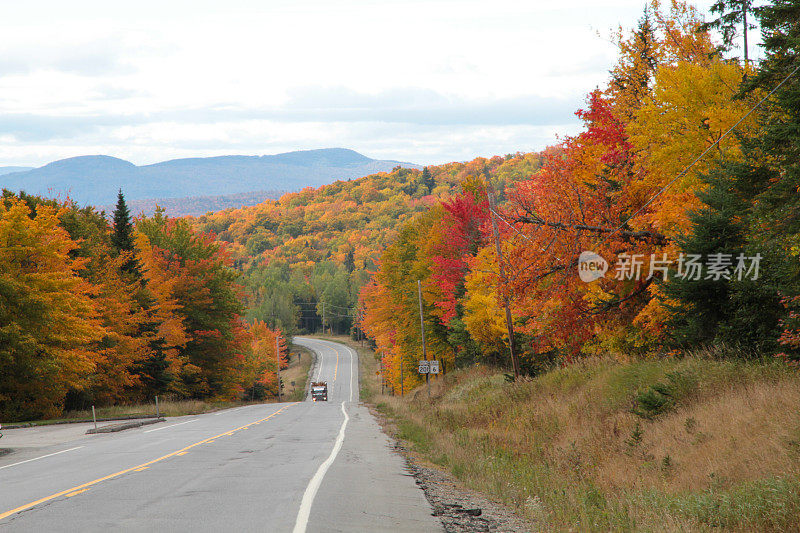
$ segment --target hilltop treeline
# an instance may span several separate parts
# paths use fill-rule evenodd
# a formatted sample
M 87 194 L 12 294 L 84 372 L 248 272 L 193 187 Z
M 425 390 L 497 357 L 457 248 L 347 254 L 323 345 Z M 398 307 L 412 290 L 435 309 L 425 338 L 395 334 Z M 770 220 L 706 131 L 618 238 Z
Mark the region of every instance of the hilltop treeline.
M 161 212 L 132 222 L 121 194 L 112 224 L 92 207 L 80 208 L 70 201 L 59 201 L 4 191 L 0 205 L 0 417 L 4 421 L 57 416 L 65 410 L 151 399 L 156 393 L 181 398 L 233 399 L 275 386 L 276 332 L 261 323 L 246 324 L 241 317 L 244 309 L 237 275 L 224 248 L 208 236 L 195 232 L 185 220 L 168 219 Z
M 619 56 L 607 85 L 588 94 L 585 108 L 577 112 L 585 130 L 546 150 L 540 169 L 508 186 L 493 218 L 486 189 L 497 189 L 496 168 L 474 164 L 456 192 L 406 223 L 381 257 L 378 272 L 361 293 L 365 330 L 376 341 L 389 382 L 399 391 L 401 368 L 405 366 L 406 389 L 419 381 L 414 368 L 422 353 L 416 282 L 421 279 L 428 353 L 449 367 L 490 360 L 510 368 L 509 345 L 512 340 L 519 357 L 519 372 L 531 374 L 593 354 L 614 354 L 621 358 L 675 352 L 704 345 L 727 345 L 742 356 L 778 354 L 796 363 L 799 351 L 800 261 L 800 77 L 790 75 L 798 65 L 800 11 L 795 2 L 779 2 L 757 10 L 765 38 L 765 58 L 756 68 L 727 56 L 727 43 L 714 43 L 701 16 L 692 8 L 675 1 L 666 10 L 654 1 L 634 30 L 617 34 Z M 503 308 L 508 301 L 515 336 L 509 340 Z M 500 258 L 493 239 L 492 217 L 499 228 Z M 721 24 L 731 19 L 723 8 Z
M 529 153 L 436 166 L 420 170 L 397 167 L 392 172 L 375 174 L 354 180 L 342 181 L 316 189 L 308 188 L 256 206 L 224 211 L 196 218 L 193 224 L 200 232 L 214 233 L 219 241 L 225 242 L 248 290 L 248 317 L 290 332 L 319 331 L 324 318 L 326 330 L 342 333 L 350 332 L 358 319 L 355 313 L 361 288 L 367 283 L 376 269 L 379 254 L 395 237 L 400 226 L 437 204 L 439 200 L 460 193 L 462 181 L 480 169 L 490 169 L 492 182 L 500 189 L 535 172 L 540 166 L 539 154 Z

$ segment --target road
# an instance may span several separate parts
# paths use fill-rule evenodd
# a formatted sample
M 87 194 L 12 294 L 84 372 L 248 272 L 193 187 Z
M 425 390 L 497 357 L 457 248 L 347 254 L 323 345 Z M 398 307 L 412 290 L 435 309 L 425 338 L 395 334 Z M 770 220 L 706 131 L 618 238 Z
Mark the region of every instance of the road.
M 366 408 L 358 404 L 358 364 L 356 352 L 343 345 L 315 339 L 295 338 L 295 342 L 318 353 L 312 376 L 329 382 L 329 401 L 254 405 L 202 415 L 172 418 L 166 422 L 116 433 L 82 436 L 0 457 L 0 531 L 18 532 L 63 531 L 231 531 L 308 532 L 349 531 L 363 532 L 394 531 L 426 532 L 442 530 L 421 490 L 406 471 L 402 459 L 391 451 L 390 443 Z M 8 446 L 29 429 L 8 430 L 0 445 Z

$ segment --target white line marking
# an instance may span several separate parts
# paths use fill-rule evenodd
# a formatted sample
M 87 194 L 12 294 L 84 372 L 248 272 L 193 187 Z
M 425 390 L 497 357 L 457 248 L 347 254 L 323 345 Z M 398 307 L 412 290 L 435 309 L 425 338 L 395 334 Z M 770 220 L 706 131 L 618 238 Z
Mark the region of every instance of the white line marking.
M 319 351 L 313 350 L 317 352 L 318 358 L 318 367 L 317 376 L 315 381 L 319 381 L 321 375 L 323 358 L 321 350 Z
M 304 492 L 293 531 L 293 533 L 305 533 L 307 527 L 311 509 L 315 496 L 321 484 L 323 478 L 329 468 L 334 461 L 342 446 L 345 434 L 345 429 L 349 419 L 345 407 L 344 402 L 342 402 L 341 409 L 344 415 L 344 420 L 330 455 L 320 466 L 310 481 Z
M 7 465 L 0 467 L 0 470 L 22 464 L 52 456 L 67 452 L 81 448 L 84 446 L 79 446 L 68 449 L 56 452 L 38 457 L 30 459 Z
M 192 419 L 194 420 L 191 420 L 166 426 L 161 427 L 154 429 L 147 430 L 142 433 L 145 433 L 152 432 L 161 430 L 181 425 L 197 421 L 197 419 Z
M 225 409 L 224 409 L 216 413 L 213 413 L 213 416 L 217 416 L 235 411 L 236 411 L 243 408 L 244 407 L 237 407 L 239 408 Z
M 353 357 L 355 353 L 353 349 L 349 347 L 347 347 L 350 352 L 350 379 L 351 377 L 350 384 L 350 401 L 352 402 L 354 401 L 353 396 L 353 381 L 354 383 L 353 374 Z

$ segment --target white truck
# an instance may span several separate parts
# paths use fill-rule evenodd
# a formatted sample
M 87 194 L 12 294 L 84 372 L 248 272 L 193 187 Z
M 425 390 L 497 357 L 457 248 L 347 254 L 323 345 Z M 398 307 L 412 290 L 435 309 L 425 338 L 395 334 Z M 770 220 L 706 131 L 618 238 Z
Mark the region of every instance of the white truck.
M 327 383 L 323 381 L 318 382 L 311 382 L 311 396 L 313 401 L 327 401 L 327 394 L 328 392 Z

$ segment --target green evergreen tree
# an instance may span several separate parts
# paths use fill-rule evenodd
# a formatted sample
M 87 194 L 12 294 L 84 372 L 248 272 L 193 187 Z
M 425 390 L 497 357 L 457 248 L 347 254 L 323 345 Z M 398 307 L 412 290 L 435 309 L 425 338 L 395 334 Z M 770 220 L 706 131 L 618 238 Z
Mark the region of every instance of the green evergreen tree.
M 123 272 L 135 274 L 139 274 L 137 262 L 134 255 L 135 249 L 133 235 L 133 227 L 130 212 L 126 204 L 122 190 L 120 189 L 118 195 L 118 200 L 113 215 L 113 225 L 111 239 L 111 243 L 117 254 L 122 253 L 126 253 L 130 254 L 130 259 L 123 264 L 122 268 Z
M 422 172 L 421 179 L 422 185 L 428 189 L 428 194 L 432 193 L 433 189 L 436 185 L 435 180 L 432 175 L 428 168 L 429 167 L 424 167 Z
M 718 18 L 700 26 L 701 31 L 717 30 L 721 33 L 723 43 L 721 49 L 728 52 L 733 46 L 733 41 L 739 33 L 740 26 L 743 40 L 743 56 L 746 65 L 749 61 L 748 38 L 748 31 L 754 29 L 755 25 L 748 21 L 748 17 L 752 17 L 754 9 L 752 0 L 717 0 L 710 8 L 711 13 L 716 14 Z
M 734 273 L 739 253 L 748 258 L 764 253 L 750 239 L 748 222 L 755 196 L 766 176 L 763 167 L 748 164 L 749 158 L 743 162 L 720 161 L 706 178 L 709 187 L 699 195 L 705 206 L 690 216 L 694 231 L 678 241 L 683 253 L 700 255 L 705 263 L 712 254 L 730 254 L 732 264 L 730 278 L 708 279 L 704 271 L 698 280 L 678 277 L 676 271 L 664 286 L 668 307 L 671 311 L 670 328 L 673 343 L 681 348 L 714 343 L 745 345 L 759 351 L 771 351 L 775 349 L 781 311 L 777 287 L 780 276 L 766 266 L 767 258 L 762 258 L 757 279 L 753 279 L 753 274 L 739 276 Z
M 122 190 L 119 189 L 117 203 L 113 215 L 113 232 L 111 240 L 114 247 L 118 252 L 123 251 L 134 251 L 133 229 L 130 212 L 127 206 Z
M 800 295 L 800 148 L 800 81 L 797 76 L 800 45 L 800 0 L 778 0 L 756 11 L 761 23 L 766 56 L 756 75 L 745 81 L 743 96 L 757 89 L 764 93 L 775 92 L 759 113 L 761 125 L 759 136 L 742 141 L 744 161 L 739 163 L 723 162 L 707 177 L 709 188 L 700 196 L 706 206 L 692 216 L 693 232 L 680 243 L 686 253 L 742 253 L 750 257 L 758 254 L 762 257 L 758 279 L 746 276 L 742 279 L 693 281 L 672 279 L 665 286 L 665 294 L 678 304 L 672 306 L 672 323 L 676 345 L 723 341 L 745 345 L 760 351 L 775 351 L 780 330 L 780 321 L 786 317 L 786 309 L 779 303 L 782 297 Z

